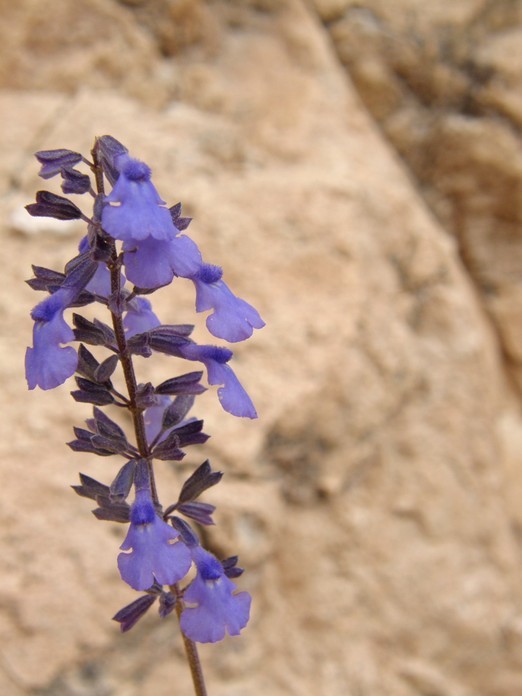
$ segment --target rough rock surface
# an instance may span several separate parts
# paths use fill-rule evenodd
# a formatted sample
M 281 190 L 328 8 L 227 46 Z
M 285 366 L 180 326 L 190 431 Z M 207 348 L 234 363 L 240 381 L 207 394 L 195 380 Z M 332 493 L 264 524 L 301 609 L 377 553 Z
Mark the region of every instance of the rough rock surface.
M 108 618 L 134 595 L 121 584 L 114 561 L 123 528 L 92 520 L 88 504 L 67 491 L 78 470 L 109 480 L 117 464 L 71 453 L 63 443 L 90 409 L 71 405 L 67 386 L 52 392 L 26 392 L 21 362 L 32 329 L 28 314 L 37 297 L 20 282 L 30 274 L 30 262 L 58 268 L 70 257 L 77 238 L 74 226 L 33 225 L 20 215 L 20 204 L 31 199 L 38 184 L 32 151 L 49 146 L 88 150 L 95 134 L 111 133 L 154 167 L 156 186 L 171 203 L 181 200 L 194 221 L 191 231 L 209 259 L 224 266 L 233 288 L 258 306 L 268 325 L 237 352 L 236 368 L 259 408 L 259 422 L 241 422 L 221 412 L 212 392 L 201 398 L 198 409 L 213 436 L 201 452 L 228 474 L 209 496 L 220 512 L 210 540 L 221 553 L 238 552 L 247 570 L 240 583 L 254 595 L 253 618 L 244 636 L 201 649 L 212 696 L 351 694 L 363 696 L 514 696 L 522 691 L 522 570 L 519 537 L 521 421 L 502 342 L 461 257 L 450 222 L 423 199 L 424 179 L 415 179 L 363 107 L 338 58 L 323 21 L 337 40 L 350 3 L 263 0 L 225 2 L 55 1 L 52 16 L 35 0 L 4 5 L 11 25 L 2 27 L 7 47 L 0 60 L 1 216 L 3 249 L 1 372 L 4 399 L 1 444 L 0 541 L 3 563 L 0 590 L 0 693 L 85 696 L 192 693 L 175 622 L 149 617 L 124 637 Z M 192 292 L 180 282 L 160 295 L 158 312 L 163 320 L 191 321 Z M 519 155 L 500 139 L 485 158 L 498 157 L 498 173 L 513 181 Z M 457 136 L 451 149 L 464 183 L 477 175 Z M 390 118 L 408 107 L 399 87 L 381 96 Z M 463 33 L 477 3 L 447 3 Z M 165 466 L 159 485 L 167 498 L 181 475 Z M 169 376 L 169 363 L 141 365 L 144 374 Z M 427 22 L 426 36 L 438 42 L 441 22 Z M 449 114 L 448 128 L 465 117 Z M 512 262 L 520 252 L 514 235 Z M 411 21 L 404 2 L 403 23 Z
M 518 0 L 465 0 L 457 3 L 447 0 L 430 5 L 416 0 L 392 3 L 370 0 L 364 2 L 316 0 L 315 5 L 327 27 L 339 58 L 347 68 L 365 104 L 409 167 L 420 191 L 442 225 L 456 237 L 461 257 L 478 289 L 495 326 L 518 389 L 522 387 L 522 343 L 520 306 L 522 205 L 522 2 Z

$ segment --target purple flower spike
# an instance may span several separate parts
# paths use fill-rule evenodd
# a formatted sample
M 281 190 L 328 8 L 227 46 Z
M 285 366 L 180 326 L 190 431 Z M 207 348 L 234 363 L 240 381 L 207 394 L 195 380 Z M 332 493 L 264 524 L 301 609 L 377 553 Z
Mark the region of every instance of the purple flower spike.
M 191 565 L 191 556 L 186 546 L 179 541 L 170 543 L 180 535 L 155 512 L 149 489 L 136 490 L 136 497 L 130 512 L 131 525 L 124 541 L 120 548 L 124 551 L 133 550 L 129 553 L 121 553 L 118 557 L 118 565 L 122 579 L 136 590 L 146 590 L 153 585 L 155 580 L 162 585 L 173 585 L 185 576 Z
M 165 203 L 160 197 L 151 181 L 151 170 L 147 165 L 126 155 L 122 155 L 117 158 L 116 165 L 120 173 L 112 192 L 104 199 L 108 204 L 103 208 L 102 217 L 102 225 L 105 231 L 115 239 L 126 241 L 141 241 L 149 237 L 159 240 L 167 240 L 179 233 L 174 225 L 168 208 L 164 207 Z M 109 205 L 114 203 L 118 205 Z
M 219 267 L 203 264 L 196 275 L 192 277 L 196 290 L 196 311 L 201 312 L 211 309 L 215 310 L 206 320 L 207 329 L 215 336 L 231 342 L 243 341 L 252 335 L 254 328 L 259 329 L 265 325 L 257 310 L 248 303 L 234 295 L 221 278 L 222 273 Z
M 160 321 L 153 311 L 151 303 L 146 299 L 142 297 L 136 297 L 127 303 L 127 310 L 123 322 L 127 338 L 131 338 L 133 336 L 147 331 L 160 325 Z
M 257 413 L 251 400 L 231 368 L 226 364 L 233 355 L 232 351 L 224 347 L 204 346 L 191 343 L 178 347 L 180 355 L 186 359 L 202 362 L 206 366 L 209 385 L 222 385 L 218 390 L 218 397 L 224 410 L 239 417 L 257 418 Z
M 197 568 L 197 575 L 185 591 L 183 601 L 196 606 L 184 608 L 180 620 L 181 627 L 185 635 L 192 640 L 203 643 L 217 642 L 223 639 L 227 631 L 231 636 L 238 635 L 248 622 L 250 613 L 251 597 L 247 592 L 234 593 L 237 586 L 226 576 L 222 565 L 212 554 L 198 546 L 191 549 L 193 558 Z
M 26 377 L 29 389 L 33 389 L 37 386 L 45 390 L 52 389 L 64 383 L 76 370 L 78 362 L 78 357 L 75 349 L 71 347 L 61 347 L 61 344 L 69 343 L 75 339 L 74 333 L 64 320 L 62 312 L 57 311 L 49 321 L 35 320 L 33 332 L 33 348 L 27 348 L 25 360 Z

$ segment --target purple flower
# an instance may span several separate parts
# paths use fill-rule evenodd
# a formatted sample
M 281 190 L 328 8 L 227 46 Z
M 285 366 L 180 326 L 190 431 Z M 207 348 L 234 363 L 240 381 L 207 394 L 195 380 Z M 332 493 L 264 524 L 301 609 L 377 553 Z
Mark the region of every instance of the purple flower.
M 196 244 L 188 236 L 183 235 L 164 240 L 160 240 L 150 237 L 140 241 L 133 240 L 124 242 L 123 246 L 125 271 L 129 281 L 141 288 L 153 289 L 167 285 L 172 282 L 174 276 L 189 277 L 197 272 L 201 264 L 201 254 Z M 174 227 L 175 234 L 179 234 Z
M 257 413 L 251 400 L 231 368 L 226 364 L 231 358 L 233 354 L 228 348 L 200 345 L 193 343 L 178 346 L 179 353 L 184 359 L 199 361 L 206 366 L 209 385 L 222 385 L 218 390 L 218 397 L 224 410 L 235 416 L 253 418 L 257 418 Z
M 109 205 L 104 206 L 102 214 L 102 225 L 106 232 L 115 239 L 126 241 L 140 241 L 150 237 L 159 240 L 167 240 L 178 233 L 173 223 L 170 212 L 165 206 L 165 202 L 160 197 L 151 181 L 151 170 L 146 164 L 126 155 L 120 155 L 116 160 L 116 165 L 119 171 L 119 176 L 112 191 L 105 200 Z
M 75 348 L 60 346 L 75 340 L 74 333 L 64 320 L 63 315 L 64 311 L 79 293 L 76 287 L 61 288 L 40 303 L 33 309 L 31 316 L 35 322 L 33 330 L 33 347 L 27 348 L 25 360 L 26 376 L 29 389 L 33 389 L 37 386 L 45 390 L 55 388 L 67 380 L 76 370 L 78 358 Z
M 236 586 L 225 574 L 223 567 L 219 561 L 210 553 L 198 546 L 191 548 L 192 556 L 197 568 L 197 574 L 195 578 L 184 592 L 184 601 L 195 606 L 186 607 L 181 614 L 180 625 L 185 635 L 192 640 L 204 643 L 221 641 L 227 633 L 238 636 L 249 620 L 251 597 L 247 592 L 234 593 Z
M 141 288 L 154 289 L 171 283 L 174 276 L 188 277 L 197 273 L 202 263 L 201 254 L 196 244 L 188 237 L 180 234 L 180 230 L 175 226 L 170 210 L 166 208 L 151 181 L 151 171 L 147 165 L 126 155 L 121 155 L 116 158 L 116 165 L 120 173 L 112 191 L 105 199 L 106 204 L 102 212 L 102 225 L 106 232 L 115 239 L 123 240 L 124 263 L 126 275 L 129 281 Z
M 130 512 L 131 525 L 124 541 L 120 548 L 124 551 L 132 549 L 130 553 L 121 553 L 118 557 L 118 565 L 122 579 L 136 590 L 145 590 L 151 587 L 155 581 L 162 585 L 173 585 L 185 576 L 191 565 L 191 556 L 186 546 L 179 541 L 170 543 L 180 535 L 156 513 L 149 489 L 136 490 L 136 497 Z
M 145 332 L 160 325 L 160 321 L 152 310 L 152 305 L 148 300 L 142 297 L 136 297 L 127 303 L 125 316 L 123 321 L 126 337 L 130 338 L 135 335 Z
M 196 311 L 201 312 L 211 309 L 215 310 L 206 320 L 207 329 L 215 336 L 231 342 L 237 342 L 247 339 L 252 335 L 254 328 L 261 329 L 265 324 L 256 309 L 248 303 L 234 295 L 221 278 L 222 274 L 221 268 L 208 264 L 202 264 L 197 273 L 191 277 L 196 289 Z
M 76 370 L 78 362 L 77 351 L 72 347 L 62 347 L 60 345 L 74 340 L 75 336 L 72 330 L 65 321 L 61 312 L 57 312 L 50 321 L 36 321 L 33 330 L 33 347 L 27 347 L 25 361 L 26 376 L 29 389 L 33 389 L 37 386 L 45 390 L 52 389 L 64 383 Z

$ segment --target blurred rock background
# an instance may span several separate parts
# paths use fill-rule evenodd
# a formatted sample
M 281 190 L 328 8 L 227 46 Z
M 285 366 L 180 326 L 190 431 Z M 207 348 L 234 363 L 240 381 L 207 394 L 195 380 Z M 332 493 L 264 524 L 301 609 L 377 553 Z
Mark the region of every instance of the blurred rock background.
M 518 0 L 362 0 L 52 0 L 0 0 L 0 197 L 2 248 L 0 376 L 2 380 L 0 523 L 0 693 L 15 696 L 117 696 L 191 694 L 191 685 L 174 619 L 161 622 L 152 613 L 124 637 L 109 618 L 135 595 L 120 582 L 114 559 L 125 530 L 92 519 L 89 504 L 68 490 L 80 471 L 109 481 L 119 463 L 71 453 L 64 443 L 90 410 L 71 404 L 68 385 L 48 393 L 26 391 L 21 362 L 32 329 L 28 313 L 39 298 L 23 283 L 33 263 L 58 268 L 73 254 L 79 232 L 75 225 L 28 219 L 22 208 L 42 186 L 32 152 L 62 146 L 87 153 L 95 135 L 111 133 L 152 166 L 160 194 L 195 218 L 190 231 L 210 261 L 223 265 L 232 288 L 259 308 L 268 325 L 236 353 L 235 367 L 258 407 L 260 420 L 251 424 L 221 413 L 212 392 L 201 398 L 197 409 L 213 438 L 178 471 L 165 465 L 160 475 L 161 498 L 171 499 L 185 473 L 208 456 L 227 476 L 206 498 L 218 504 L 217 527 L 210 532 L 211 546 L 222 555 L 238 552 L 247 571 L 239 584 L 254 595 L 253 617 L 244 636 L 201 649 L 211 696 L 299 695 L 398 696 L 516 696 L 522 693 L 522 225 L 522 3 Z M 192 321 L 192 291 L 180 281 L 158 295 L 158 313 L 164 322 Z M 169 362 L 151 365 L 144 361 L 143 374 L 163 380 L 174 370 Z

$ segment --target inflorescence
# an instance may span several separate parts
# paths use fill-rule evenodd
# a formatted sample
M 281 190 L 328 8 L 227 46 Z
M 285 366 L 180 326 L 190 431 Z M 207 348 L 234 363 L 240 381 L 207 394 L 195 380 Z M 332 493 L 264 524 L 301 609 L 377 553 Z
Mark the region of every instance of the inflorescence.
M 265 323 L 251 305 L 234 295 L 222 278 L 222 268 L 204 262 L 198 246 L 184 233 L 191 220 L 181 215 L 181 204 L 167 208 L 151 181 L 150 167 L 131 157 L 125 147 L 109 135 L 95 139 L 91 161 L 67 149 L 36 152 L 44 180 L 60 175 L 64 194 L 88 194 L 95 200 L 90 218 L 70 199 L 45 191 L 37 192 L 36 203 L 26 206 L 30 215 L 86 221 L 87 233 L 79 243 L 78 254 L 67 263 L 63 273 L 33 265 L 34 277 L 27 282 L 34 289 L 48 292 L 48 296 L 33 309 L 33 346 L 26 351 L 26 375 L 29 388 L 54 389 L 76 374 L 75 401 L 93 404 L 93 414 L 84 427 L 74 428 L 75 439 L 68 443 L 72 450 L 107 457 L 118 454 L 125 461 L 109 486 L 80 473 L 80 485 L 72 486 L 78 495 L 96 501 L 95 518 L 129 525 L 117 562 L 122 579 L 135 590 L 144 593 L 114 616 L 124 632 L 130 629 L 156 601 L 162 619 L 176 609 L 183 634 L 192 641 L 214 642 L 239 633 L 248 623 L 251 599 L 247 592 L 237 592 L 234 581 L 242 572 L 234 556 L 221 561 L 202 546 L 195 528 L 212 524 L 215 507 L 198 499 L 202 493 L 219 482 L 223 474 L 213 470 L 207 460 L 184 482 L 176 502 L 163 507 L 158 499 L 153 461 L 181 461 L 187 446 L 206 442 L 202 420 L 188 416 L 197 395 L 205 391 L 202 371 L 190 371 L 170 378 L 157 385 L 137 382 L 133 362 L 134 356 L 148 357 L 157 352 L 205 366 L 208 385 L 218 385 L 217 395 L 224 410 L 238 417 L 257 418 L 253 403 L 229 364 L 233 354 L 228 347 L 198 344 L 191 339 L 192 325 L 161 324 L 146 296 L 180 276 L 194 283 L 197 313 L 211 310 L 205 321 L 211 335 L 232 343 L 247 339 Z M 73 312 L 71 327 L 63 314 L 70 308 L 79 308 L 98 303 L 110 312 L 111 325 Z M 135 433 L 129 442 L 123 428 L 101 409 L 108 406 L 126 409 L 131 415 Z M 118 367 L 122 371 L 127 394 L 117 389 L 112 379 Z M 105 349 L 107 357 L 99 360 L 86 346 L 96 346 L 96 354 Z M 91 176 L 76 169 L 83 164 L 89 167 Z M 105 195 L 106 181 L 113 189 Z M 192 579 L 181 586 L 190 571 Z

